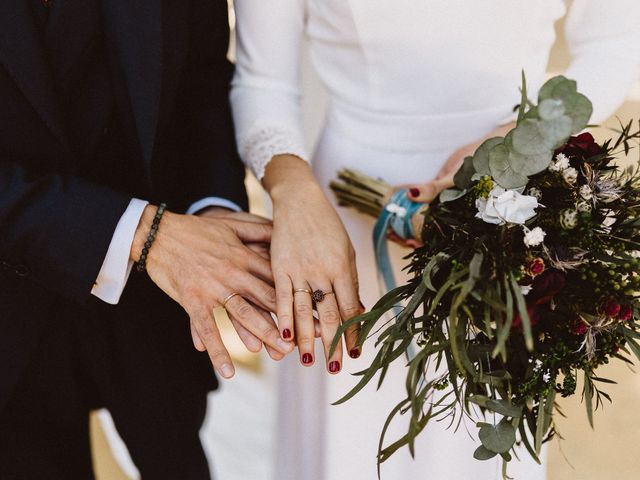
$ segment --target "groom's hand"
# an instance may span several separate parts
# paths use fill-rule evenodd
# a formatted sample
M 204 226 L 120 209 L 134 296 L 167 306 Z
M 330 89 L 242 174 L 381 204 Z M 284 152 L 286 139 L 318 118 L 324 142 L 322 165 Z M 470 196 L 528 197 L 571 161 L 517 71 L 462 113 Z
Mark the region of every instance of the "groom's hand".
M 222 341 L 213 313 L 231 294 L 237 294 L 228 300 L 225 308 L 235 323 L 240 326 L 239 332 L 252 351 L 260 350 L 262 342 L 281 357 L 291 351 L 293 347 L 289 342 L 283 341 L 268 312 L 275 310 L 275 294 L 269 261 L 249 248 L 243 243 L 269 243 L 271 236 L 271 225 L 232 218 L 213 218 L 206 216 L 179 215 L 167 212 L 162 219 L 157 236 L 147 258 L 147 271 L 150 277 L 164 292 L 181 305 L 190 316 L 195 346 L 200 350 L 207 350 L 216 371 L 226 378 L 232 377 L 235 372 L 231 358 Z M 137 261 L 148 234 L 156 211 L 155 206 L 147 206 L 138 227 L 131 250 L 131 259 Z

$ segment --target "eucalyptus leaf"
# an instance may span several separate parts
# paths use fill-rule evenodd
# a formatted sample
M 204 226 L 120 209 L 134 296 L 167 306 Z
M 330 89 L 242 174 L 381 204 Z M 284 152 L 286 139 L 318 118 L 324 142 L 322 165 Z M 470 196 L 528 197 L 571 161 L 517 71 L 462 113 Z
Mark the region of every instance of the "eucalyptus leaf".
M 519 418 L 522 414 L 522 406 L 518 406 L 510 404 L 509 402 L 503 399 L 489 399 L 486 403 L 486 408 L 501 415 L 514 418 Z
M 538 103 L 540 104 L 544 100 L 549 98 L 553 98 L 552 95 L 554 88 L 558 85 L 565 82 L 569 81 L 567 78 L 561 75 L 550 78 L 540 89 L 538 96 Z
M 572 124 L 571 133 L 574 134 L 579 132 L 586 127 L 593 112 L 593 106 L 590 100 L 583 95 L 577 94 L 574 107 L 566 113 L 572 120 Z
M 504 418 L 496 425 L 486 425 L 482 426 L 479 432 L 479 437 L 484 447 L 491 451 L 498 453 L 504 453 L 509 451 L 515 443 L 516 439 L 516 431 L 512 424 Z
M 547 122 L 537 119 L 531 119 L 529 118 L 522 121 L 518 127 L 510 133 L 511 137 L 511 141 L 514 150 L 523 155 L 530 155 L 549 154 L 557 140 L 557 137 L 552 129 L 547 126 L 551 122 L 555 122 L 555 120 Z M 568 119 L 568 130 L 570 131 L 571 122 Z
M 441 192 L 439 196 L 440 202 L 445 203 L 453 201 L 458 199 L 467 194 L 466 190 L 460 190 L 452 188 L 445 190 Z
M 504 137 L 493 137 L 484 141 L 477 149 L 473 156 L 473 165 L 476 172 L 481 175 L 492 175 L 489 166 L 489 154 L 492 149 L 504 141 Z
M 473 157 L 469 156 L 464 159 L 463 165 L 460 168 L 456 173 L 454 177 L 454 183 L 457 188 L 461 190 L 465 190 L 470 186 L 472 177 L 476 173 L 473 162 Z
M 549 98 L 542 101 L 538 106 L 538 113 L 539 117 L 543 120 L 552 120 L 557 118 L 563 115 L 566 111 L 563 103 L 560 99 Z
M 491 175 L 499 185 L 506 189 L 512 189 L 522 187 L 526 185 L 528 181 L 528 177 L 513 170 L 509 161 L 509 150 L 504 144 L 500 144 L 491 150 L 489 157 L 489 164 Z
M 498 455 L 497 453 L 489 450 L 481 444 L 475 451 L 473 455 L 473 456 L 476 460 L 483 461 L 489 460 L 493 458 Z
M 523 175 L 530 176 L 541 172 L 547 169 L 552 160 L 552 155 L 551 151 L 542 154 L 530 155 L 523 155 L 513 151 L 509 153 L 509 160 L 510 166 L 514 171 L 522 173 Z

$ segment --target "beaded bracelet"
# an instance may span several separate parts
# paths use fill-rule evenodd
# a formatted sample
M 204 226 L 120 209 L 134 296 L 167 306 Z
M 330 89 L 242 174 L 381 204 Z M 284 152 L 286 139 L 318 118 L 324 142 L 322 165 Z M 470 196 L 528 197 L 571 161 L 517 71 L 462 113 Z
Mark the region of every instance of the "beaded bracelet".
M 140 257 L 137 263 L 136 268 L 138 272 L 142 273 L 146 272 L 146 263 L 150 248 L 155 240 L 157 235 L 158 230 L 162 217 L 165 212 L 167 206 L 165 203 L 161 203 L 158 208 L 154 217 L 150 231 L 141 253 Z

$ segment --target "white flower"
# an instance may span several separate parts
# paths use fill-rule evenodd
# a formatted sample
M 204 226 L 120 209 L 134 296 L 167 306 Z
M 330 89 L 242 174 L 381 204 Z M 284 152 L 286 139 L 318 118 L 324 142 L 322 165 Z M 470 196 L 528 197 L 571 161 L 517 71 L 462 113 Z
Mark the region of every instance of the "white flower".
M 530 230 L 525 227 L 525 231 L 524 242 L 527 247 L 534 247 L 540 245 L 544 240 L 546 233 L 542 228 L 536 227 Z
M 556 163 L 560 166 L 561 170 L 563 170 L 570 167 L 569 159 L 567 156 L 562 153 L 559 153 L 556 157 Z
M 506 190 L 500 187 L 494 187 L 491 191 L 486 199 L 480 197 L 476 201 L 476 206 L 478 210 L 476 217 L 488 223 L 495 224 L 503 224 L 508 223 L 519 224 L 523 224 L 528 220 L 536 215 L 535 209 L 539 206 L 536 198 L 531 196 L 523 195 L 514 190 Z
M 576 209 L 580 212 L 584 213 L 588 213 L 592 211 L 592 206 L 588 203 L 586 201 L 582 201 L 577 204 Z
M 556 160 L 549 165 L 549 170 L 553 172 L 561 172 L 566 169 L 570 167 L 570 165 L 568 157 L 562 153 L 560 153 L 556 156 Z
M 586 201 L 590 201 L 593 197 L 593 192 L 590 186 L 586 184 L 580 187 L 579 192 L 580 196 Z
M 530 285 L 521 285 L 520 288 L 521 288 L 521 292 L 524 296 L 528 295 L 531 291 L 533 287 Z
M 571 167 L 565 168 L 562 173 L 563 177 L 563 179 L 570 185 L 574 185 L 577 180 L 578 176 L 578 172 L 575 168 Z
M 559 220 L 562 228 L 566 230 L 570 230 L 574 228 L 578 225 L 578 214 L 577 210 L 573 209 L 566 209 L 561 211 Z
M 546 372 L 542 375 L 543 382 L 548 383 L 550 381 L 551 377 L 550 373 Z

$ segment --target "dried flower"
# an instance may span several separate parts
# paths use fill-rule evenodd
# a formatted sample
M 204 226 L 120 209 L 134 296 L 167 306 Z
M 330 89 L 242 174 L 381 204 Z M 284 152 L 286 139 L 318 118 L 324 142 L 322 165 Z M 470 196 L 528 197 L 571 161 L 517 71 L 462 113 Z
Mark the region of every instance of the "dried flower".
M 617 317 L 621 312 L 622 306 L 615 299 L 611 298 L 612 299 L 607 300 L 603 306 L 603 310 L 606 316 L 613 318 Z
M 570 167 L 569 158 L 562 153 L 558 153 L 555 158 L 555 161 L 550 164 L 549 170 L 553 172 L 561 172 Z
M 546 233 L 542 228 L 536 227 L 530 230 L 525 227 L 525 231 L 524 242 L 527 247 L 534 247 L 539 245 L 543 243 Z
M 585 184 L 580 187 L 579 192 L 580 195 L 585 201 L 589 201 L 593 199 L 593 191 L 589 185 Z
M 560 225 L 563 229 L 568 230 L 574 229 L 578 224 L 578 214 L 577 210 L 573 209 L 565 209 L 560 212 L 560 217 L 559 219 Z
M 568 167 L 562 172 L 563 178 L 567 184 L 572 185 L 576 183 L 578 176 L 578 172 L 575 168 L 571 167 Z
M 542 258 L 537 257 L 530 261 L 527 271 L 530 275 L 535 277 L 541 274 L 545 271 L 545 264 Z

